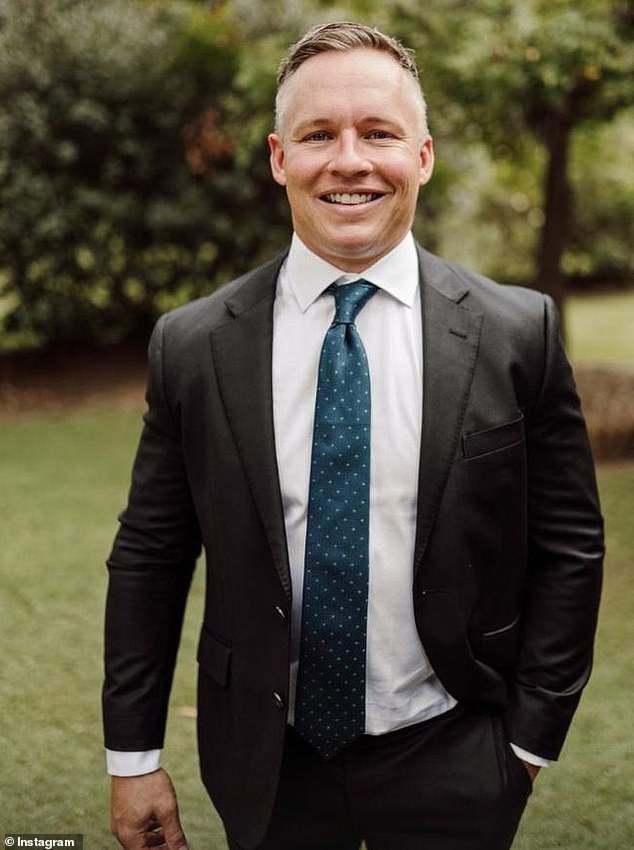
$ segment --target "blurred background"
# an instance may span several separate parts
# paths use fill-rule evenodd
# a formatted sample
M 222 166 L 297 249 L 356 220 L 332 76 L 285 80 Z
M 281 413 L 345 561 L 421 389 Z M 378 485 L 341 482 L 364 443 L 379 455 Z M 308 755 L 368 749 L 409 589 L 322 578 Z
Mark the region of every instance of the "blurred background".
M 536 287 L 556 298 L 593 442 L 608 527 L 609 557 L 595 673 L 560 766 L 542 773 L 516 845 L 520 850 L 556 848 L 611 850 L 634 846 L 632 605 L 634 601 L 634 86 L 634 3 L 629 0 L 364 0 L 341 2 L 294 0 L 0 0 L 0 632 L 4 651 L 0 671 L 3 756 L 0 766 L 0 831 L 86 833 L 85 848 L 111 848 L 99 715 L 104 562 L 124 499 L 143 406 L 145 347 L 154 320 L 161 312 L 206 293 L 285 248 L 291 231 L 285 196 L 269 175 L 266 134 L 272 129 L 276 66 L 289 45 L 315 23 L 354 18 L 393 33 L 417 53 L 436 152 L 435 178 L 422 192 L 414 232 L 426 248 L 503 282 Z M 194 659 L 202 589 L 199 575 L 193 587 L 173 699 L 165 761 L 177 783 L 192 848 L 224 849 L 223 834 L 197 779 L 194 734 Z

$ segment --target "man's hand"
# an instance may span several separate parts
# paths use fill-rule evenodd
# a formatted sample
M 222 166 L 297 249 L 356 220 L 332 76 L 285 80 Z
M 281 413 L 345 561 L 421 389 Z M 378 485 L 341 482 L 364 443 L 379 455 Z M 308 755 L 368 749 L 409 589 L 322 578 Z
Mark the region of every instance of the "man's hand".
M 532 782 L 534 782 L 536 777 L 540 770 L 539 766 L 532 764 L 526 761 L 522 760 L 522 762 L 528 773 Z
M 111 828 L 113 834 L 125 850 L 140 850 L 147 847 L 165 846 L 170 850 L 187 850 L 187 842 L 180 823 L 176 795 L 169 776 L 162 768 L 149 774 L 129 777 L 112 776 L 111 795 Z

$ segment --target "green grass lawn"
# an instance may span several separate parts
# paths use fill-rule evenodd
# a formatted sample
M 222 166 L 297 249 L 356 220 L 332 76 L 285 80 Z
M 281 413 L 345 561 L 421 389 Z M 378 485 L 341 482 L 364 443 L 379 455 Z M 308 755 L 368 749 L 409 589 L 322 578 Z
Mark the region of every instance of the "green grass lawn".
M 566 327 L 568 334 L 568 348 L 572 359 L 603 363 L 620 364 L 634 368 L 634 291 L 569 296 L 566 303 Z
M 115 515 L 123 505 L 139 416 L 124 414 L 0 423 L 0 573 L 1 699 L 0 831 L 85 833 L 85 850 L 115 847 L 108 825 L 108 783 L 104 774 L 100 722 L 99 694 L 102 671 L 102 612 L 106 578 L 104 563 L 115 527 Z M 559 766 L 542 772 L 515 846 L 520 850 L 630 850 L 634 845 L 634 728 L 632 706 L 634 611 L 634 465 L 603 467 L 600 478 L 609 536 L 609 558 L 594 677 L 587 691 Z M 201 616 L 202 575 L 198 575 L 193 588 L 173 696 L 165 762 L 175 781 L 192 850 L 222 850 L 225 846 L 220 825 L 198 781 L 193 720 L 186 710 L 194 704 L 196 630 Z

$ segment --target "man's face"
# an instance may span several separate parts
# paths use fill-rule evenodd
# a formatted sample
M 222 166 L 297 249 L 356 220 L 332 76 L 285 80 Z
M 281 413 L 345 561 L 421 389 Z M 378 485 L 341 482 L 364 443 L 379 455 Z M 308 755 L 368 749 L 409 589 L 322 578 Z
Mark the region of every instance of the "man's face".
M 422 114 L 413 79 L 391 56 L 378 50 L 361 48 L 346 52 L 329 51 L 310 58 L 287 80 L 280 134 L 269 135 L 270 159 L 274 179 L 286 188 L 295 231 L 309 249 L 345 271 L 361 272 L 386 254 L 402 240 L 412 225 L 419 188 L 430 179 L 433 167 L 432 139 L 422 131 Z

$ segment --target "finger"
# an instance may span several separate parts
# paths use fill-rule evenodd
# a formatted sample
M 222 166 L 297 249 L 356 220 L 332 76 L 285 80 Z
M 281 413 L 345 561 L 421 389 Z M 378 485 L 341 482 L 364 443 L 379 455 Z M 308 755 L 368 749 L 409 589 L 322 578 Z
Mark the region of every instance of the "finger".
M 144 848 L 148 846 L 145 834 L 143 831 L 139 832 L 131 829 L 121 829 L 114 833 L 117 840 L 124 850 L 144 850 Z
M 167 820 L 163 825 L 163 831 L 165 839 L 165 844 L 168 850 L 187 850 L 187 841 L 181 826 L 178 815 L 174 815 Z
M 188 850 L 187 842 L 184 834 L 181 830 L 169 836 L 165 835 L 166 839 L 165 844 L 168 850 Z

